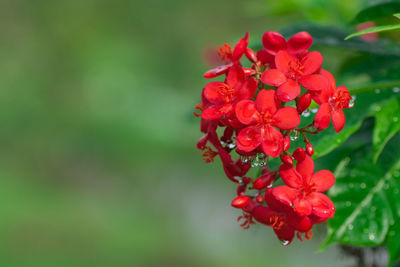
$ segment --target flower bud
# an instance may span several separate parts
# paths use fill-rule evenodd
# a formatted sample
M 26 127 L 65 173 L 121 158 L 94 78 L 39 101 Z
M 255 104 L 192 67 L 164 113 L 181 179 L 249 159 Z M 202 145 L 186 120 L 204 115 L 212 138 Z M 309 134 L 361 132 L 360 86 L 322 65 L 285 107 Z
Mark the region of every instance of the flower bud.
M 255 63 L 257 62 L 257 58 L 255 53 L 252 49 L 248 48 L 246 48 L 245 54 L 248 59 L 252 62 Z
M 243 68 L 243 70 L 245 74 L 246 77 L 248 77 L 256 74 L 256 71 L 254 69 L 248 68 Z
M 258 195 L 256 198 L 256 201 L 261 204 L 262 203 L 264 202 L 264 199 L 262 195 Z
M 280 157 L 282 162 L 289 165 L 293 165 L 293 160 L 290 156 L 286 155 L 281 155 Z
M 250 197 L 242 195 L 241 195 L 239 196 L 238 196 L 232 200 L 231 205 L 236 208 L 243 208 L 247 206 L 250 203 L 251 199 Z
M 270 172 L 261 176 L 254 181 L 253 185 L 253 189 L 261 190 L 268 187 L 274 181 L 276 174 L 275 172 Z
M 311 95 L 308 93 L 304 93 L 306 94 L 301 95 L 297 102 L 297 110 L 300 115 L 302 113 L 310 106 L 311 102 Z
M 295 160 L 300 161 L 304 159 L 306 154 L 304 150 L 305 149 L 298 147 L 300 148 L 298 148 L 293 152 L 293 156 Z
M 312 145 L 311 143 L 307 143 L 306 146 L 306 151 L 309 156 L 312 156 L 314 154 L 314 150 Z
M 283 151 L 287 151 L 290 147 L 290 141 L 291 143 L 290 138 L 289 136 L 285 136 L 283 142 Z

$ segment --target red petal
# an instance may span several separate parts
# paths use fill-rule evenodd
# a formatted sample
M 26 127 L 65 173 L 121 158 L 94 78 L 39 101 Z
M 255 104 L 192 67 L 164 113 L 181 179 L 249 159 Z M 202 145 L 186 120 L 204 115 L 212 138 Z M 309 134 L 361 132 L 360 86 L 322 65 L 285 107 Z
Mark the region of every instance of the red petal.
M 322 65 L 323 59 L 323 58 L 320 52 L 316 51 L 313 51 L 306 55 L 302 61 L 302 64 L 304 67 L 303 71 L 304 75 L 308 75 L 312 74 L 317 73 L 320 71 Z
M 290 53 L 294 54 L 298 54 L 310 48 L 312 44 L 313 41 L 311 36 L 309 33 L 305 32 L 299 32 L 291 37 L 288 41 L 288 49 Z
M 244 152 L 249 152 L 253 150 L 258 147 L 261 143 L 261 127 L 250 126 L 245 128 L 240 131 L 237 137 L 237 147 L 241 150 L 246 151 Z
M 312 75 L 302 76 L 302 78 L 300 78 L 299 82 L 304 88 L 308 90 L 315 91 L 327 90 L 329 87 L 329 82 L 327 78 L 319 74 L 314 74 Z
M 283 149 L 283 137 L 280 131 L 269 125 L 268 125 L 264 127 L 264 132 L 262 135 L 262 148 L 265 154 L 272 157 L 277 157 L 282 153 Z
M 232 67 L 232 64 L 229 64 L 220 66 L 217 67 L 207 71 L 203 76 L 203 77 L 208 79 L 213 78 L 214 78 L 223 74 L 227 73 L 230 67 Z
M 225 99 L 219 92 L 221 89 L 222 88 L 227 87 L 227 85 L 225 83 L 217 81 L 214 81 L 207 84 L 206 85 L 204 89 L 203 94 L 207 100 L 213 104 L 223 104 L 226 102 Z
M 275 90 L 269 89 L 270 90 L 262 89 L 258 94 L 256 99 L 257 109 L 260 112 L 268 112 L 272 114 L 275 114 L 277 109 L 278 109 L 279 103 L 277 103 Z
M 311 230 L 313 225 L 312 220 L 308 217 L 303 217 L 299 216 L 296 214 L 289 216 L 288 219 L 289 224 L 295 228 L 297 230 L 301 232 L 307 232 Z
M 300 117 L 296 109 L 292 107 L 285 107 L 280 109 L 275 113 L 274 118 L 276 121 L 272 125 L 282 130 L 288 130 L 296 128 L 300 123 Z
M 303 112 L 310 106 L 311 102 L 311 95 L 310 93 L 306 93 L 302 95 L 301 95 L 296 104 L 297 104 L 297 110 L 299 113 L 300 114 Z
M 242 123 L 246 125 L 253 124 L 257 122 L 259 117 L 259 114 L 256 108 L 256 104 L 254 101 L 250 100 L 243 100 L 238 103 L 237 104 L 235 109 L 238 120 Z
M 250 99 L 254 96 L 257 89 L 258 82 L 257 81 L 257 80 L 251 77 L 247 80 L 246 81 L 240 89 L 239 92 L 239 98 L 242 99 Z
M 284 245 L 286 246 L 290 244 L 294 237 L 295 232 L 293 227 L 288 224 L 284 224 L 282 227 L 278 228 L 274 228 L 274 231 L 277 236 L 281 241 L 285 241 Z
M 325 103 L 321 105 L 314 119 L 314 125 L 316 128 L 321 130 L 326 128 L 328 127 L 330 123 L 331 113 L 331 108 L 329 103 Z
M 285 39 L 280 33 L 272 31 L 266 31 L 263 36 L 262 39 L 263 47 L 264 45 L 265 50 L 269 52 L 270 54 L 275 55 L 281 50 L 286 48 L 286 41 Z
M 335 212 L 335 207 L 332 201 L 325 195 L 321 193 L 315 192 L 313 193 L 312 193 L 307 197 L 311 204 L 313 208 L 313 214 L 321 218 L 332 218 Z
M 283 73 L 276 69 L 270 69 L 265 71 L 264 71 L 261 76 L 261 81 L 266 84 L 269 85 L 277 87 L 281 85 L 287 81 L 287 79 L 285 75 Z
M 329 81 L 330 88 L 334 90 L 336 89 L 336 83 L 334 78 L 332 74 L 324 69 L 321 69 L 321 75 L 322 75 L 328 79 Z
M 287 82 L 278 87 L 277 91 L 277 95 L 280 100 L 284 102 L 286 102 L 290 101 L 294 99 L 300 94 L 301 90 L 300 86 L 299 85 L 296 81 L 289 79 Z
M 239 40 L 237 44 L 235 45 L 232 56 L 232 61 L 236 61 L 240 59 L 245 52 L 246 49 L 249 41 L 249 35 L 247 31 L 245 35 L 245 36 Z
M 309 179 L 310 179 L 314 172 L 314 163 L 313 159 L 308 155 L 305 155 L 303 159 L 297 162 L 296 169 L 298 173 L 300 173 L 304 180 L 305 181 L 308 183 Z
M 269 53 L 264 49 L 257 51 L 257 58 L 263 65 L 268 64 L 270 68 L 274 68 L 275 66 L 275 56 Z
M 299 174 L 293 166 L 284 164 L 285 165 L 281 165 L 279 169 L 279 173 L 284 183 L 288 186 L 294 188 L 301 188 L 303 185 L 303 179 L 300 173 Z
M 294 189 L 284 185 L 280 186 L 278 186 L 272 189 L 272 195 L 273 195 L 275 199 L 288 206 L 291 206 L 295 200 L 298 196 L 298 191 Z
M 265 206 L 259 206 L 255 207 L 252 213 L 252 214 L 254 217 L 254 219 L 261 223 L 265 224 L 270 225 L 272 220 L 271 219 L 275 217 L 277 214 L 276 212 L 269 208 Z
M 326 191 L 334 185 L 335 181 L 335 177 L 332 172 L 331 172 L 328 170 L 321 170 L 312 175 L 310 182 L 316 185 L 317 187 L 316 191 L 320 192 L 324 192 Z
M 217 119 L 223 116 L 229 112 L 230 112 L 233 107 L 231 104 L 227 104 L 223 105 L 215 105 L 208 108 L 207 108 L 202 112 L 201 117 L 206 120 L 212 120 Z
M 298 59 L 294 56 L 290 54 L 286 51 L 284 50 L 280 50 L 276 55 L 275 60 L 275 64 L 278 70 L 279 70 L 284 73 L 286 73 L 290 71 L 291 69 L 290 67 L 292 63 L 293 62 L 297 63 L 298 61 Z
M 235 65 L 230 68 L 230 69 L 227 76 L 226 81 L 229 87 L 234 89 L 239 90 L 245 80 L 245 74 L 243 70 L 240 66 L 236 65 Z
M 333 109 L 332 112 L 332 120 L 333 126 L 336 132 L 338 133 L 344 128 L 345 124 L 345 117 L 344 113 L 342 109 Z
M 307 216 L 311 214 L 312 212 L 312 206 L 310 202 L 306 199 L 302 198 L 296 198 L 293 203 L 294 209 L 295 212 L 300 216 Z

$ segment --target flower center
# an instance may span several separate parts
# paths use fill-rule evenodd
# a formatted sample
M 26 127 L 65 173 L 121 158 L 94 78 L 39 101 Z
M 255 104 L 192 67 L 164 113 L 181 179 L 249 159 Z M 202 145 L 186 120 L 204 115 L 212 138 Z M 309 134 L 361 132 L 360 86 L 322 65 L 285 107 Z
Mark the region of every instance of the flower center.
M 270 124 L 276 121 L 274 120 L 276 119 L 274 119 L 272 114 L 270 112 L 266 111 L 264 112 L 260 112 L 261 118 L 260 123 L 259 121 L 260 126 L 262 124 Z
M 301 187 L 302 196 L 305 197 L 310 194 L 316 191 L 317 190 L 317 186 L 314 183 L 310 182 L 312 183 L 304 184 L 302 188 Z
M 225 98 L 225 102 L 228 103 L 233 101 L 234 97 L 235 91 L 234 89 L 229 87 L 228 85 L 224 84 L 220 86 L 219 85 L 218 93 Z
M 303 72 L 304 66 L 300 63 L 301 62 L 297 60 L 293 60 L 289 62 L 289 70 L 287 73 L 287 77 L 288 77 L 296 81 L 301 78 L 304 74 Z
M 336 91 L 334 95 L 330 100 L 331 105 L 336 109 L 341 109 L 348 108 L 351 100 L 351 97 L 348 91 L 343 89 L 336 90 Z

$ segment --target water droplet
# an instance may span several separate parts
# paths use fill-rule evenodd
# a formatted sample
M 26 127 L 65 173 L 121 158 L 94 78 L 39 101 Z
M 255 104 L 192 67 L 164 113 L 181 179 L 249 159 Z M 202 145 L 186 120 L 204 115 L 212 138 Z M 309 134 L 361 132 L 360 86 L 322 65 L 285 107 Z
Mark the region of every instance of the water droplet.
M 286 240 L 280 240 L 281 244 L 284 246 L 288 246 L 291 242 L 292 241 Z
M 375 238 L 374 234 L 369 234 L 369 238 L 370 240 L 374 240 Z
M 267 157 L 263 154 L 257 154 L 257 155 L 250 158 L 251 162 L 251 166 L 254 167 L 260 166 L 264 166 L 268 163 L 266 162 L 268 158 L 269 157 Z
M 249 160 L 250 159 L 246 156 L 241 156 L 241 159 L 242 163 L 247 163 Z
M 379 89 L 375 89 L 375 93 L 378 94 L 382 91 Z
M 348 225 L 349 230 L 351 230 L 355 227 L 351 224 Z
M 355 107 L 354 106 L 356 98 L 356 96 L 352 96 L 351 100 L 349 102 L 349 108 Z
M 310 115 L 311 114 L 309 109 L 305 110 L 302 114 L 303 117 L 309 117 Z
M 346 201 L 345 205 L 348 207 L 350 207 L 351 206 L 351 202 L 350 201 Z
M 310 110 L 312 113 L 317 113 L 318 109 L 319 108 L 314 108 Z
M 394 87 L 393 90 L 394 93 L 396 93 L 400 92 L 400 88 L 396 87 Z
M 394 117 L 393 120 L 395 122 L 399 121 L 398 120 L 398 117 Z
M 360 188 L 365 189 L 366 188 L 366 184 L 365 183 L 361 183 L 360 186 Z
M 290 134 L 290 140 L 292 141 L 296 141 L 299 137 L 299 132 L 297 130 L 293 130 Z

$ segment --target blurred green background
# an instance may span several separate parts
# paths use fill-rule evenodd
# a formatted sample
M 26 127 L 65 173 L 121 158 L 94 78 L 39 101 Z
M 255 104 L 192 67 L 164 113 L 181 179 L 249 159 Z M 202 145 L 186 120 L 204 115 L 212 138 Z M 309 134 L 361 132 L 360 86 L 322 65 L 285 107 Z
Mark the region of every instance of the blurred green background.
M 198 120 L 192 116 L 193 107 L 199 102 L 201 89 L 206 82 L 201 76 L 208 67 L 204 60 L 207 49 L 226 42 L 233 44 L 248 30 L 252 39 L 260 43 L 262 32 L 304 21 L 314 21 L 325 24 L 346 24 L 359 11 L 362 1 L 306 0 L 267 1 L 255 0 L 244 1 L 212 0 L 195 1 L 169 0 L 128 1 L 84 0 L 54 1 L 0 0 L 0 7 L 0 226 L 0 249 L 2 266 L 320 266 L 342 266 L 352 264 L 352 260 L 344 257 L 336 246 L 332 246 L 322 253 L 315 252 L 325 236 L 325 225 L 316 228 L 313 240 L 302 243 L 298 241 L 288 247 L 281 246 L 271 230 L 258 224 L 244 232 L 235 220 L 241 212 L 229 207 L 236 188 L 224 176 L 219 162 L 205 165 L 194 145 L 200 136 Z M 329 55 L 334 73 L 336 54 Z

